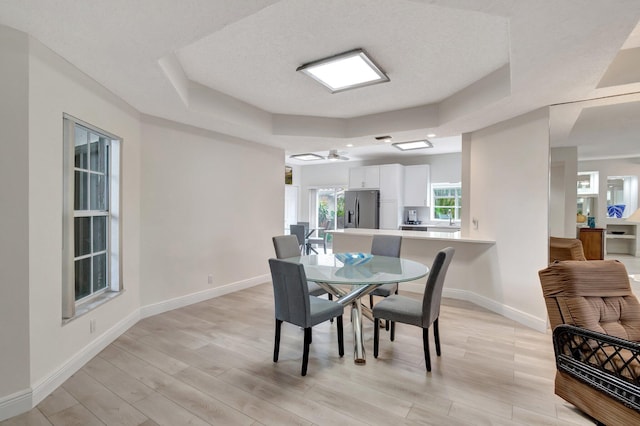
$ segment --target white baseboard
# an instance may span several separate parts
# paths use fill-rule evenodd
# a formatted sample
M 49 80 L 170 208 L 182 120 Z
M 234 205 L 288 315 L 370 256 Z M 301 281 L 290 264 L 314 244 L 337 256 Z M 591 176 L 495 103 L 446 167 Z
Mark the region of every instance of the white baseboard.
M 527 313 L 503 304 L 479 294 L 465 290 L 443 288 L 443 297 L 451 298 L 470 302 L 510 319 L 535 330 L 541 332 L 546 332 L 547 326 L 547 319 L 533 316 Z M 401 288 L 402 290 L 420 293 L 424 293 L 424 284 L 402 283 Z
M 100 352 L 141 319 L 174 309 L 262 284 L 270 280 L 270 275 L 267 274 L 229 284 L 139 308 L 98 337 L 77 353 L 50 375 L 42 379 L 31 388 L 0 398 L 0 421 L 4 420 L 28 411 L 36 406 L 44 399 Z
M 139 310 L 136 310 L 120 321 L 104 333 L 91 342 L 51 374 L 33 385 L 31 389 L 26 389 L 21 392 L 7 397 L 0 400 L 0 421 L 28 411 L 37 405 L 83 366 L 90 360 L 132 326 L 140 320 Z
M 0 399 L 0 422 L 4 420 L 30 410 L 34 405 L 32 402 L 32 394 L 31 389 L 25 389 L 25 390 L 9 395 Z
M 194 293 L 182 296 L 142 307 L 140 311 L 141 318 L 144 318 L 186 306 L 206 300 L 249 288 L 272 280 L 269 274 L 255 277 Z

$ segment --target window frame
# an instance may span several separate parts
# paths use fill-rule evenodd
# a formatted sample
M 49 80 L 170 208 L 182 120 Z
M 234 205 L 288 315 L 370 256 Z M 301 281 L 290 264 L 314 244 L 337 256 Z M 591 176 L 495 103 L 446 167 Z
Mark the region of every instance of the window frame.
M 435 218 L 436 209 L 439 208 L 436 204 L 436 200 L 439 198 L 452 198 L 450 197 L 440 197 L 436 196 L 436 190 L 441 189 L 453 189 L 457 190 L 457 195 L 453 197 L 454 199 L 454 206 L 452 206 L 454 214 L 453 221 L 461 221 L 462 195 L 462 186 L 460 181 L 455 183 L 435 183 L 431 184 L 431 199 L 430 220 L 434 222 L 449 222 L 450 219 Z
M 122 138 L 67 114 L 63 114 L 63 219 L 62 316 L 63 320 L 67 321 L 85 313 L 117 295 L 123 290 L 121 260 L 121 202 L 122 188 L 121 184 Z M 75 175 L 77 171 L 86 172 L 92 167 L 88 164 L 86 170 L 82 167 L 78 168 L 75 163 L 76 131 L 79 127 L 102 138 L 106 138 L 108 148 L 104 173 L 107 196 L 106 201 L 106 210 L 91 210 L 90 184 L 87 193 L 87 209 L 75 211 Z M 76 300 L 75 275 L 75 261 L 84 258 L 91 258 L 91 268 L 93 268 L 94 258 L 98 253 L 106 253 L 106 287 L 95 290 L 91 282 L 90 294 Z M 79 217 L 90 217 L 90 248 L 89 255 L 75 256 L 75 219 Z M 94 251 L 93 221 L 94 217 L 106 217 L 105 236 L 105 250 Z M 93 283 L 93 271 L 89 274 Z

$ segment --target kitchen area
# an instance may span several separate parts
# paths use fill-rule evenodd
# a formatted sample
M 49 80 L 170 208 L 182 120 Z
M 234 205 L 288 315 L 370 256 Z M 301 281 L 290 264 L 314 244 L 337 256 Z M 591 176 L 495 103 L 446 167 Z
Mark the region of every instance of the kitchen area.
M 286 188 L 290 192 L 298 192 L 298 203 L 289 202 L 289 206 L 297 204 L 298 211 L 292 213 L 289 207 L 289 224 L 296 220 L 309 222 L 322 229 L 327 225 L 330 230 L 357 228 L 396 230 L 455 232 L 460 230 L 461 196 L 460 171 L 460 153 L 414 158 L 422 164 L 401 164 L 397 163 L 365 165 L 349 163 L 340 163 L 304 166 L 293 170 L 293 184 L 298 188 Z

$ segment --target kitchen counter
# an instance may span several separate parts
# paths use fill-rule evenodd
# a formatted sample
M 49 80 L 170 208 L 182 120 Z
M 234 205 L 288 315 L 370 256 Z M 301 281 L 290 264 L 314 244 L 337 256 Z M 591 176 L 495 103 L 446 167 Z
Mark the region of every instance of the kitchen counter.
M 495 244 L 495 241 L 468 237 L 462 237 L 460 231 L 448 231 L 444 232 L 428 231 L 391 230 L 371 229 L 364 229 L 360 228 L 356 229 L 350 228 L 349 229 L 326 231 L 336 236 L 340 235 L 351 236 L 363 236 L 361 237 L 377 235 L 399 235 L 406 239 L 419 240 L 451 241 L 480 244 Z

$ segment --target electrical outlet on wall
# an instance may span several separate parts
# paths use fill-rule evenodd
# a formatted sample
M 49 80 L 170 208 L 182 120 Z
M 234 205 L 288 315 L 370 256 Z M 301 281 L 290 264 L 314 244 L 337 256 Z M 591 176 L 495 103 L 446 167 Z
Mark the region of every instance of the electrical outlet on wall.
M 213 276 L 214 275 L 210 274 L 208 276 L 208 284 L 213 284 Z
M 90 322 L 90 333 L 94 333 L 96 330 L 96 319 L 91 319 Z
M 479 222 L 477 218 L 473 218 L 472 221 L 473 227 L 476 231 L 477 230 L 479 226 Z

